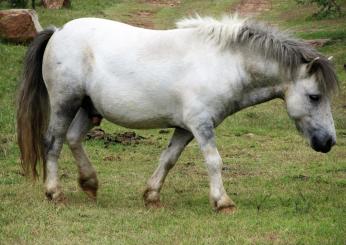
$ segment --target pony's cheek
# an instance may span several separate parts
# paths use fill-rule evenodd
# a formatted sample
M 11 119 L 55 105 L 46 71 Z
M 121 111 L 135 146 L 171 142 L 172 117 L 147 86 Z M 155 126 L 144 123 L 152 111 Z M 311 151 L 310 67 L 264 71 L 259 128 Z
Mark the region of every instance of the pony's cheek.
M 297 96 L 291 96 L 287 98 L 286 99 L 286 105 L 288 114 L 292 119 L 296 119 L 297 120 L 307 116 L 309 110 L 307 109 L 302 100 L 302 99 Z

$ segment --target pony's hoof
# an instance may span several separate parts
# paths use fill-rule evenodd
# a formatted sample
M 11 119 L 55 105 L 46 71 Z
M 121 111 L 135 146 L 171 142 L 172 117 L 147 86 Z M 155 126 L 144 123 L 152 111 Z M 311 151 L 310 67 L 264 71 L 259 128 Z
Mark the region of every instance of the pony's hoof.
M 235 212 L 236 211 L 236 207 L 234 203 L 227 195 L 223 195 L 218 201 L 212 201 L 213 206 L 215 211 L 219 213 L 231 214 Z
M 84 177 L 80 177 L 78 181 L 81 188 L 87 195 L 87 196 L 93 200 L 96 200 L 97 196 L 98 184 L 98 180 L 96 176 L 97 175 L 86 178 Z
M 67 199 L 65 195 L 61 192 L 46 191 L 45 193 L 46 197 L 48 200 L 53 202 L 57 204 L 65 204 L 67 203 Z
M 98 200 L 97 199 L 97 190 L 87 190 L 85 189 L 83 190 L 84 192 L 88 197 L 89 198 L 94 201 Z
M 219 207 L 217 210 L 218 213 L 227 214 L 232 214 L 236 212 L 236 208 L 234 204 L 233 206 Z
M 159 209 L 163 207 L 163 206 L 160 201 L 160 200 L 156 201 L 153 201 L 145 202 L 145 206 L 150 209 Z
M 146 189 L 143 194 L 143 198 L 144 200 L 145 206 L 149 208 L 161 208 L 162 206 L 160 200 L 159 192 L 150 189 Z

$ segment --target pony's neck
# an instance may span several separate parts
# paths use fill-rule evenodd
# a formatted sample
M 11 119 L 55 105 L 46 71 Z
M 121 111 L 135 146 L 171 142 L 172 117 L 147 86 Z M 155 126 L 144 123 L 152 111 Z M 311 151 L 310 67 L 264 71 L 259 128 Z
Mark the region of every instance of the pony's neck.
M 269 101 L 278 98 L 282 98 L 283 100 L 284 95 L 284 91 L 286 86 L 283 84 L 279 84 L 277 85 L 264 87 L 256 88 L 250 90 L 243 95 L 241 100 L 238 103 L 239 109 L 243 109 L 254 105 Z
M 259 56 L 254 56 L 253 54 L 246 58 L 245 69 L 248 75 L 247 81 L 244 86 L 243 94 L 242 98 L 239 102 L 239 109 L 241 109 L 265 102 L 278 98 L 284 98 L 284 92 L 287 85 L 283 82 L 287 80 L 286 76 L 281 70 L 278 62 L 272 60 L 268 60 L 264 58 Z

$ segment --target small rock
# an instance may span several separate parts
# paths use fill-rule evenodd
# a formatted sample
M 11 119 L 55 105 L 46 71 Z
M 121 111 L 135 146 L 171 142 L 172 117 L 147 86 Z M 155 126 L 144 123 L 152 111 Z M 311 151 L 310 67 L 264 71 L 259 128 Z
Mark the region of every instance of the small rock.
M 18 43 L 28 42 L 32 40 L 36 36 L 38 32 L 42 31 L 42 28 L 38 20 L 38 16 L 34 10 L 24 9 L 12 9 L 8 10 L 4 10 L 0 11 L 0 37 L 6 40 Z
M 63 7 L 69 7 L 71 4 L 70 0 L 42 0 L 42 3 L 45 8 L 52 9 L 59 9 Z
M 255 135 L 252 133 L 248 133 L 243 135 L 248 138 L 253 138 Z

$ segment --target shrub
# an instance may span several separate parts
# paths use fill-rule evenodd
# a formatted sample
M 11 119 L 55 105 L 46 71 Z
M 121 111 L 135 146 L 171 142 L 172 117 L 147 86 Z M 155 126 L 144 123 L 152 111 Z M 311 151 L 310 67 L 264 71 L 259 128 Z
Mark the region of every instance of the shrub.
M 340 5 L 335 1 L 337 0 L 297 0 L 295 1 L 299 4 L 307 5 L 308 4 L 316 4 L 319 8 L 318 12 L 314 13 L 313 16 L 319 19 L 329 17 L 338 17 L 342 15 L 341 9 Z
M 8 2 L 12 8 L 26 8 L 27 4 L 28 4 L 28 0 L 8 0 Z

